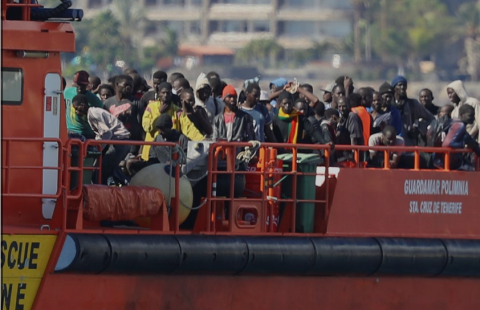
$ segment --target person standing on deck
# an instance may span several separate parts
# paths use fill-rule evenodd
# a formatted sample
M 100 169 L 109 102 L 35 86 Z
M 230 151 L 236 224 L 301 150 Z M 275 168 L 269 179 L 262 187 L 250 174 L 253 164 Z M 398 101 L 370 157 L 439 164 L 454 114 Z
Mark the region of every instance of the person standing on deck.
M 302 84 L 297 90 L 299 94 L 299 98 L 304 99 L 311 108 L 310 115 L 314 115 L 315 108 L 318 103 L 320 102 L 319 98 L 314 95 L 313 92 L 313 86 L 309 84 Z
M 390 83 L 386 82 L 379 87 L 379 92 L 382 98 L 382 109 L 385 113 L 381 117 L 386 117 L 389 119 L 388 123 L 385 119 L 380 119 L 376 120 L 376 124 L 380 124 L 384 121 L 386 125 L 390 125 L 395 128 L 397 135 L 403 137 L 403 124 L 401 115 L 399 111 L 393 105 L 393 101 L 394 91 Z
M 437 116 L 437 115 L 439 111 L 439 107 L 433 104 L 434 97 L 432 91 L 429 89 L 425 88 L 420 91 L 419 96 L 419 101 L 432 115 Z
M 311 137 L 302 133 L 311 133 L 312 131 L 310 127 L 313 127 L 305 118 L 301 113 L 294 109 L 294 104 L 295 104 L 293 96 L 290 92 L 283 90 L 277 98 L 279 109 L 278 114 L 274 116 L 273 123 L 273 131 L 277 142 L 282 143 L 296 144 L 303 143 L 312 143 Z M 306 124 L 308 128 L 304 128 Z
M 78 94 L 83 94 L 87 99 L 89 106 L 100 108 L 103 108 L 103 102 L 93 93 L 87 90 L 89 85 L 89 75 L 86 71 L 82 70 L 75 73 L 73 80 L 73 87 L 69 87 L 64 90 L 64 96 L 66 108 L 66 118 L 67 130 L 70 137 L 75 138 L 82 136 L 88 139 L 94 139 L 95 135 L 86 118 L 86 116 L 81 116 L 76 113 L 75 109 L 72 105 L 72 99 Z
M 246 101 L 241 105 L 240 109 L 252 116 L 254 123 L 254 127 L 256 139 L 261 142 L 276 142 L 275 137 L 271 128 L 272 121 L 271 116 L 267 108 L 263 105 L 259 103 L 261 92 L 259 85 L 256 83 L 250 83 L 247 87 L 245 92 L 246 96 Z M 227 86 L 223 92 L 224 96 L 229 91 L 236 91 L 232 86 Z
M 340 99 L 341 98 L 345 98 L 346 94 L 345 89 L 342 85 L 335 85 L 333 89 L 332 96 L 332 101 L 330 107 L 334 109 L 338 109 L 338 103 Z
M 87 89 L 97 96 L 99 95 L 99 88 L 101 84 L 101 79 L 97 76 L 91 76 L 88 78 L 89 84 Z
M 223 111 L 215 117 L 213 124 L 213 140 L 215 141 L 222 140 L 238 142 L 247 142 L 255 139 L 255 135 L 253 123 L 253 118 L 248 114 L 237 107 L 237 94 L 235 88 L 227 85 L 223 92 L 224 97 L 223 100 L 225 105 Z
M 434 119 L 434 116 L 422 105 L 415 99 L 408 98 L 407 93 L 407 80 L 402 76 L 397 76 L 393 79 L 391 84 L 394 90 L 394 105 L 401 113 L 403 125 L 403 136 L 406 146 L 418 146 L 419 138 L 423 141 L 426 141 L 426 128 L 430 122 Z
M 143 131 L 138 119 L 139 119 L 138 114 L 140 109 L 138 105 L 139 102 L 132 93 L 134 86 L 132 77 L 129 75 L 120 75 L 116 77 L 115 86 L 115 96 L 111 97 L 104 102 L 104 108 L 120 120 L 131 134 L 130 139 L 136 141 L 143 141 Z M 137 145 L 132 145 L 131 148 L 130 153 L 134 155 L 138 154 L 140 147 Z
M 365 108 L 370 114 L 373 110 L 372 106 L 373 96 L 374 91 L 372 88 L 368 87 L 363 87 L 358 90 L 358 94 L 362 97 L 361 106 L 365 107 Z
M 363 131 L 363 127 L 362 122 L 360 118 L 356 113 L 352 112 L 348 102 L 343 96 L 338 99 L 338 109 L 340 113 L 340 119 L 337 125 L 337 135 L 336 139 L 337 145 L 364 145 Z M 349 162 L 353 159 L 352 152 L 349 151 L 337 152 L 337 158 L 339 162 Z
M 348 104 L 351 108 L 351 112 L 352 112 L 358 115 L 362 123 L 363 133 L 363 137 L 364 145 L 368 145 L 368 141 L 371 134 L 371 131 L 373 120 L 371 116 L 366 109 L 362 104 L 363 99 L 361 95 L 357 93 L 352 93 L 354 94 L 349 95 L 347 99 Z
M 112 87 L 108 84 L 104 84 L 100 86 L 99 91 L 99 98 L 104 102 L 111 97 L 112 97 L 115 95 L 115 91 L 113 87 Z
M 87 96 L 80 94 L 72 98 L 72 105 L 74 106 L 76 114 L 81 117 L 85 117 L 90 125 L 95 135 L 95 140 L 128 140 L 130 136 L 129 132 L 125 127 L 120 120 L 102 108 L 90 107 Z M 108 185 L 108 179 L 113 175 L 114 171 L 129 152 L 130 146 L 126 145 L 115 145 L 112 144 L 104 146 L 102 161 L 102 177 L 101 184 Z
M 455 107 L 452 113 L 452 118 L 459 118 L 460 115 L 459 112 L 461 106 L 466 104 L 472 106 L 475 111 L 475 119 L 473 123 L 467 125 L 467 131 L 469 135 L 480 143 L 480 136 L 479 132 L 480 126 L 480 101 L 472 97 L 469 97 L 467 92 L 462 81 L 458 80 L 451 83 L 447 86 L 447 93 L 450 100 Z
M 156 71 L 153 75 L 153 89 L 147 92 L 142 96 L 141 100 L 142 106 L 147 107 L 150 101 L 154 101 L 157 100 L 158 88 L 158 86 L 162 83 L 167 81 L 167 74 L 163 71 Z
M 199 107 L 195 107 L 195 97 L 193 91 L 189 88 L 185 88 L 187 89 L 182 90 L 180 97 L 182 105 L 182 109 L 179 113 L 179 120 L 181 132 L 189 139 L 193 141 L 201 141 L 213 134 L 213 130 L 212 126 L 209 121 L 207 113 L 204 109 Z
M 334 89 L 336 85 L 334 84 L 328 84 L 324 89 L 320 89 L 322 92 L 323 90 L 323 102 L 325 106 L 325 110 L 327 110 L 331 108 L 331 104 L 333 99 L 333 89 Z
M 155 120 L 162 114 L 168 114 L 172 119 L 173 125 L 173 129 L 178 130 L 180 129 L 180 124 L 178 118 L 179 107 L 172 103 L 172 85 L 166 82 L 164 82 L 157 87 L 158 91 L 158 100 L 150 101 L 143 115 L 142 122 L 142 126 L 146 134 L 145 141 L 148 142 L 153 141 L 158 133 L 154 125 Z M 142 152 L 142 160 L 148 161 L 149 157 L 150 145 L 144 145 Z
M 186 89 L 192 88 L 191 87 L 189 81 L 184 78 L 180 78 L 176 80 L 175 80 L 172 85 L 173 88 L 172 91 L 175 91 L 178 97 L 179 96 L 180 98 L 180 102 L 181 100 L 182 92 Z

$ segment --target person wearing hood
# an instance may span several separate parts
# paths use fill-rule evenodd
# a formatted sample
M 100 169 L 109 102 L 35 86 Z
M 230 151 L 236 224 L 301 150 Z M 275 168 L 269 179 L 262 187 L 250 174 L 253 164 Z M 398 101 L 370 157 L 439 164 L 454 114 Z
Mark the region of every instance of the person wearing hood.
M 475 111 L 475 121 L 471 124 L 467 124 L 467 131 L 471 137 L 480 142 L 480 136 L 479 132 L 480 124 L 480 101 L 472 97 L 469 97 L 467 92 L 462 81 L 458 80 L 451 83 L 447 86 L 447 93 L 450 100 L 454 106 L 454 109 L 452 113 L 452 118 L 459 118 L 459 111 L 462 105 L 466 104 L 472 106 Z
M 407 97 L 407 88 L 408 84 L 406 79 L 402 76 L 397 76 L 393 79 L 391 84 L 394 90 L 394 106 L 400 111 L 403 124 L 403 132 L 402 136 L 404 139 L 406 146 L 417 146 L 419 139 L 425 142 L 426 131 L 427 131 L 426 127 L 433 121 L 434 117 L 425 107 L 416 100 Z
M 173 125 L 173 129 L 180 130 L 180 125 L 178 117 L 179 107 L 172 102 L 172 87 L 170 83 L 164 82 L 158 86 L 158 100 L 150 101 L 143 115 L 142 122 L 142 126 L 146 133 L 145 140 L 147 142 L 153 141 L 158 134 L 158 132 L 154 125 L 156 119 L 163 114 L 168 114 L 172 119 Z M 142 160 L 148 161 L 149 159 L 150 145 L 144 145 L 142 152 Z
M 255 139 L 255 135 L 253 123 L 253 118 L 248 114 L 237 107 L 237 94 L 235 88 L 228 84 L 224 89 L 222 94 L 224 103 L 223 113 L 218 114 L 215 118 L 213 124 L 213 140 L 217 142 L 219 140 L 241 142 L 247 142 Z
M 212 97 L 212 88 L 205 74 L 201 73 L 197 79 L 195 89 L 196 100 L 195 106 L 203 108 L 206 110 L 210 123 L 213 123 L 215 116 L 219 114 L 223 111 L 224 105 L 223 101 L 218 98 Z

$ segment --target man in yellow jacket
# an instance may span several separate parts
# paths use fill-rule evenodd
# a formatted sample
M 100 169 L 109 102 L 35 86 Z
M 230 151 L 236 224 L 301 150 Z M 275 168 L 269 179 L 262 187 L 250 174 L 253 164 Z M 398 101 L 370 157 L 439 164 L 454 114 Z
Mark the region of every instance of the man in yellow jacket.
M 154 126 L 155 121 L 161 114 L 168 114 L 172 119 L 173 125 L 173 129 L 180 131 L 180 124 L 178 116 L 180 108 L 172 103 L 172 87 L 170 83 L 164 82 L 157 87 L 157 96 L 158 100 L 154 101 L 150 101 L 143 115 L 142 122 L 142 126 L 146 133 L 145 142 L 152 142 L 158 134 L 158 132 Z M 144 145 L 142 152 L 142 160 L 148 161 L 149 157 L 150 145 Z

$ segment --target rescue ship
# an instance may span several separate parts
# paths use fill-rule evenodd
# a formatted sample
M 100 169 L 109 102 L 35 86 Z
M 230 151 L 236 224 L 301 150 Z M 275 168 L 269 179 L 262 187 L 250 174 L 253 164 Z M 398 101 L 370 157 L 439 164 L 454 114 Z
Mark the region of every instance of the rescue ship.
M 193 168 L 188 165 L 160 166 L 138 172 L 129 186 L 109 187 L 92 184 L 93 160 L 101 161 L 98 141 L 81 141 L 68 138 L 65 121 L 65 105 L 62 97 L 61 52 L 75 52 L 75 34 L 69 22 L 82 19 L 82 10 L 70 9 L 71 1 L 62 1 L 57 8 L 47 9 L 31 0 L 22 0 L 18 3 L 2 0 L 2 298 L 2 309 L 279 309 L 478 309 L 480 304 L 480 172 L 472 172 L 449 171 L 449 159 L 454 150 L 438 148 L 402 148 L 415 154 L 415 168 L 410 170 L 389 169 L 387 160 L 384 169 L 368 169 L 359 164 L 348 168 L 332 167 L 327 160 L 321 167 L 311 156 L 297 152 L 303 147 L 324 150 L 326 159 L 330 148 L 320 145 L 302 145 L 200 142 L 192 144 L 186 157 L 197 159 Z M 445 169 L 421 170 L 420 152 L 445 153 Z M 133 219 L 142 227 L 105 227 L 101 222 Z M 180 161 L 182 156 L 173 145 L 163 144 L 171 147 L 172 163 Z M 366 147 L 338 147 L 352 150 L 358 161 Z M 182 222 L 195 211 L 192 228 L 183 228 Z M 291 149 L 288 155 L 277 155 L 279 147 Z M 198 198 L 197 186 L 204 186 L 207 190 Z M 399 148 L 376 148 L 386 153 Z M 158 186 L 144 180 L 160 179 Z M 248 165 L 249 169 L 235 169 L 241 164 Z

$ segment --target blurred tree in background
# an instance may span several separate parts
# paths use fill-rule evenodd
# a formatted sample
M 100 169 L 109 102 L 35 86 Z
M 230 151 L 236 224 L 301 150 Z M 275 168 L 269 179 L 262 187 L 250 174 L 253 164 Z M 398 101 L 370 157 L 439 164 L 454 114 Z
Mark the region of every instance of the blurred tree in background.
M 457 16 L 462 26 L 462 35 L 465 37 L 464 42 L 466 57 L 464 62 L 466 65 L 465 71 L 470 75 L 473 81 L 480 81 L 480 1 L 478 2 L 468 2 L 461 5 L 457 13 Z
M 81 22 L 72 24 L 76 33 L 76 53 L 64 56 L 65 65 L 64 70 L 65 76 L 71 76 L 76 71 L 82 68 L 94 73 L 104 78 L 119 73 L 125 68 L 133 67 L 145 72 L 149 72 L 155 68 L 157 60 L 163 57 L 173 57 L 177 54 L 178 46 L 177 34 L 169 29 L 159 32 L 157 37 L 153 38 L 154 45 L 143 46 L 145 27 L 151 22 L 146 19 L 145 10 L 140 6 L 133 5 L 131 0 L 113 0 L 111 5 L 102 10 L 92 18 L 85 19 Z M 41 1 L 45 7 L 55 7 L 59 2 L 55 0 Z
M 237 51 L 235 62 L 240 65 L 256 66 L 260 69 L 270 68 L 283 64 L 287 67 L 299 67 L 313 61 L 339 54 L 350 56 L 359 65 L 366 63 L 382 63 L 390 67 L 404 68 L 410 71 L 419 71 L 420 61 L 431 61 L 438 67 L 445 67 L 445 60 L 454 48 L 456 53 L 455 59 L 462 58 L 459 67 L 462 74 L 469 75 L 475 80 L 480 80 L 480 0 L 352 0 L 353 32 L 341 42 L 313 42 L 312 47 L 305 49 L 286 50 L 274 39 L 253 40 Z M 146 72 L 154 69 L 159 59 L 176 57 L 179 40 L 176 32 L 166 28 L 145 40 L 147 27 L 159 28 L 160 23 L 147 20 L 145 10 L 128 0 L 114 0 L 96 15 L 79 23 L 73 23 L 76 33 L 77 54 L 63 55 L 64 60 L 68 65 L 67 71 L 80 66 L 101 74 L 109 75 L 122 70 L 121 64 L 125 67 L 134 67 Z M 41 0 L 46 7 L 55 7 L 59 0 Z M 463 55 L 457 51 L 464 47 Z M 454 70 L 451 63 L 447 70 Z M 146 41 L 151 42 L 145 46 Z
M 250 42 L 236 53 L 235 62 L 240 65 L 245 65 L 256 66 L 262 69 L 270 67 L 275 66 L 276 62 L 283 51 L 283 47 L 278 44 L 274 39 L 265 39 L 261 40 L 254 40 Z

